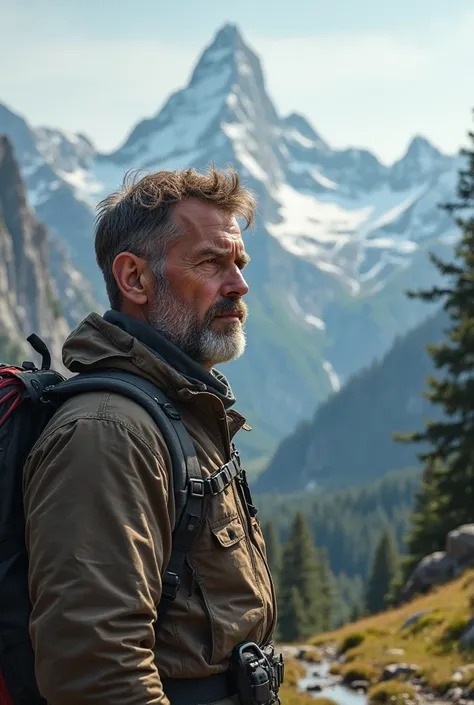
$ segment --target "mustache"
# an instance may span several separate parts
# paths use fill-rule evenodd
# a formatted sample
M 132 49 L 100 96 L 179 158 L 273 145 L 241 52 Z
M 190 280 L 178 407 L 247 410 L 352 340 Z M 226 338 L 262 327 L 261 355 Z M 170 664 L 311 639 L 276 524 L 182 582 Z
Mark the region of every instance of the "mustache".
M 234 314 L 244 319 L 246 318 L 249 309 L 243 300 L 237 301 L 229 299 L 225 299 L 219 302 L 218 302 L 212 306 L 208 313 L 210 318 L 211 319 L 223 314 Z

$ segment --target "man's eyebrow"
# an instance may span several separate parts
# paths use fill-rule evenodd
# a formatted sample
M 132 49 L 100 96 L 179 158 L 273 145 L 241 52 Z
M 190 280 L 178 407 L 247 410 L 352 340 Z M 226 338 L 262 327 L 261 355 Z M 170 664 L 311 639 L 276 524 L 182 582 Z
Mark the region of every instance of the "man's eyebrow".
M 197 259 L 203 257 L 211 256 L 224 257 L 228 257 L 232 250 L 226 248 L 210 247 L 205 247 L 195 251 L 192 256 Z M 237 258 L 238 261 L 243 264 L 248 264 L 250 261 L 250 256 L 246 252 L 242 252 Z

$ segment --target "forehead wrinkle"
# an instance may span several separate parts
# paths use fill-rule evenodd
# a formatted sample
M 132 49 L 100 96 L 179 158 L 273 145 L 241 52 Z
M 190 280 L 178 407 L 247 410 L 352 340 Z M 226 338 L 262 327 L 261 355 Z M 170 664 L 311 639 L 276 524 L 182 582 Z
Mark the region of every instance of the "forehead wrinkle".
M 226 257 L 232 255 L 233 251 L 233 247 L 220 247 L 216 245 L 207 245 L 197 248 L 192 254 L 197 257 L 211 255 Z M 236 253 L 236 259 L 240 260 L 247 263 L 251 260 L 249 256 L 244 250 Z

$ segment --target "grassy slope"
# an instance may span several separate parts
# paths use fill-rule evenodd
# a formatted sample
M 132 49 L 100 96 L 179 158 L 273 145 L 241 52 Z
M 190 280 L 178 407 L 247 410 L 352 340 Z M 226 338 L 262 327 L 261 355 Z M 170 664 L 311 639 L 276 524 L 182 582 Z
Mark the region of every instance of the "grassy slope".
M 436 589 L 429 595 L 420 597 L 405 605 L 345 626 L 337 631 L 315 637 L 312 644 L 337 643 L 340 648 L 351 635 L 363 635 L 362 643 L 345 651 L 344 663 L 335 667 L 343 676 L 352 671 L 357 673 L 358 678 L 375 682 L 379 679 L 384 667 L 391 663 L 405 663 L 419 665 L 419 675 L 425 679 L 428 686 L 443 694 L 451 686 L 468 685 L 474 681 L 474 670 L 467 672 L 463 683 L 450 681 L 453 674 L 460 666 L 474 662 L 473 650 L 460 650 L 458 639 L 472 616 L 470 601 L 474 591 L 474 571 L 470 570 L 455 581 Z M 431 611 L 416 623 L 402 630 L 405 620 L 420 611 Z M 387 653 L 389 649 L 404 649 L 404 655 L 396 656 Z

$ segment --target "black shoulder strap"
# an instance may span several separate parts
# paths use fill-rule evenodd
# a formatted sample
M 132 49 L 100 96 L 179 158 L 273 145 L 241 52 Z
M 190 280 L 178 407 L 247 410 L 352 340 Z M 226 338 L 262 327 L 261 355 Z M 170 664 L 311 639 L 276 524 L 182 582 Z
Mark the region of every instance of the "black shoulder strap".
M 194 445 L 182 422 L 179 414 L 167 397 L 158 387 L 137 375 L 119 370 L 100 370 L 88 373 L 82 373 L 61 383 L 47 389 L 44 395 L 45 400 L 55 403 L 62 402 L 74 395 L 91 391 L 109 391 L 126 396 L 142 406 L 150 415 L 162 433 L 172 460 L 173 474 L 172 479 L 176 510 L 176 521 L 173 533 L 171 557 L 162 578 L 162 597 L 159 605 L 155 631 L 160 627 L 171 603 L 175 600 L 179 590 L 181 574 L 187 554 L 191 548 L 202 520 L 205 491 L 205 486 Z

